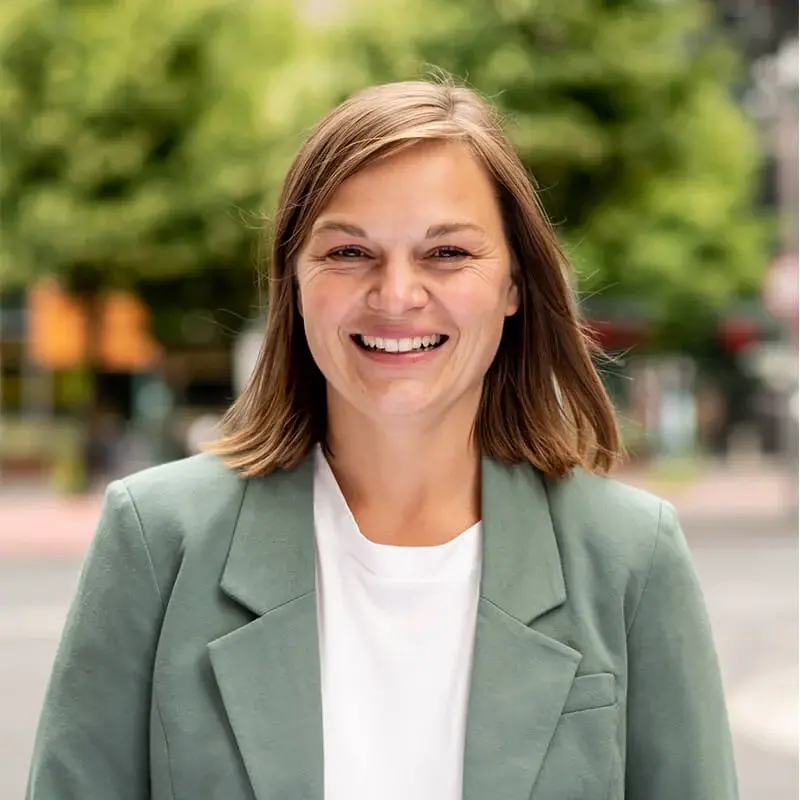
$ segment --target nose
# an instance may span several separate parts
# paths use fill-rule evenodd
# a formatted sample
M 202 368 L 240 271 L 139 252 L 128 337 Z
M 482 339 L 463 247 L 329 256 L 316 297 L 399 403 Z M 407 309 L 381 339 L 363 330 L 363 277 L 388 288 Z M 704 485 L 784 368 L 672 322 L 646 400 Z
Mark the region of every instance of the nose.
M 386 260 L 372 275 L 374 282 L 368 294 L 368 304 L 371 309 L 390 316 L 401 316 L 409 311 L 424 306 L 428 299 L 428 293 L 424 283 L 424 276 L 412 261 L 403 257 L 394 257 Z

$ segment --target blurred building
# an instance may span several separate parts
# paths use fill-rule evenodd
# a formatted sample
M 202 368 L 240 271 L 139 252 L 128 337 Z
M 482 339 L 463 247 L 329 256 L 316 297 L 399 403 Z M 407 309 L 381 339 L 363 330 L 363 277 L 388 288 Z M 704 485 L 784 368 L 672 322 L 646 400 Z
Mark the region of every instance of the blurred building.
M 747 85 L 740 87 L 742 102 L 761 127 L 766 154 L 764 192 L 764 202 L 782 210 L 782 248 L 796 251 L 798 231 L 798 15 L 798 3 L 794 0 L 716 0 L 719 16 L 748 60 L 749 69 Z
M 232 337 L 206 312 L 181 306 L 166 288 L 167 301 L 157 315 L 134 292 L 108 291 L 95 298 L 91 308 L 56 282 L 43 279 L 26 290 L 0 293 L 0 471 L 4 477 L 47 477 L 58 460 L 85 459 L 91 471 L 102 476 L 127 471 L 190 451 L 189 431 L 195 418 L 224 409 L 233 396 Z
M 780 223 L 780 232 L 772 262 L 765 277 L 764 300 L 767 311 L 783 328 L 783 334 L 777 342 L 769 342 L 746 353 L 745 367 L 760 381 L 758 411 L 772 423 L 771 450 L 780 451 L 796 440 L 796 416 L 791 410 L 796 404 L 797 382 L 798 278 L 798 5 L 797 0 L 715 0 L 719 16 L 748 60 L 748 81 L 739 89 L 743 105 L 759 125 L 765 154 L 762 199 L 766 206 L 775 209 Z
M 39 474 L 67 451 L 80 449 L 85 438 L 77 423 L 91 423 L 89 460 L 102 469 L 108 465 L 114 445 L 131 416 L 131 388 L 137 376 L 150 372 L 161 359 L 161 349 L 152 337 L 149 311 L 135 294 L 123 291 L 105 291 L 90 303 L 64 290 L 57 281 L 44 279 L 23 291 L 4 294 L 0 311 L 0 410 L 3 414 L 0 456 L 5 474 Z
M 720 319 L 715 342 L 709 342 L 706 355 L 691 362 L 676 354 L 647 354 L 647 310 L 632 308 L 588 308 L 589 320 L 601 344 L 613 352 L 631 354 L 605 370 L 605 379 L 620 409 L 633 451 L 667 455 L 677 449 L 697 447 L 722 454 L 730 452 L 743 437 L 763 453 L 793 456 L 797 436 L 797 388 L 798 281 L 798 0 L 714 0 L 718 19 L 746 60 L 745 79 L 733 89 L 742 106 L 758 126 L 763 150 L 761 203 L 780 219 L 779 233 L 765 277 L 762 297 L 734 303 Z

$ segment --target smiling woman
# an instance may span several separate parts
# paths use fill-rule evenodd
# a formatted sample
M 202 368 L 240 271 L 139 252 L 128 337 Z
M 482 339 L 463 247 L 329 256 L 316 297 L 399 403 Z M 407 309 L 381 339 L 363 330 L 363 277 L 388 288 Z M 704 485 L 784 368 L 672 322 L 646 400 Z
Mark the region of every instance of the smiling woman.
M 276 217 L 267 331 L 254 376 L 224 420 L 224 435 L 209 452 L 112 483 L 57 657 L 39 729 L 28 794 L 31 800 L 247 799 L 380 800 L 732 800 L 737 792 L 721 683 L 704 604 L 680 527 L 671 506 L 604 476 L 619 455 L 618 428 L 574 306 L 562 254 L 526 174 L 490 106 L 473 91 L 451 85 L 412 82 L 371 87 L 334 109 L 314 130 L 289 169 Z

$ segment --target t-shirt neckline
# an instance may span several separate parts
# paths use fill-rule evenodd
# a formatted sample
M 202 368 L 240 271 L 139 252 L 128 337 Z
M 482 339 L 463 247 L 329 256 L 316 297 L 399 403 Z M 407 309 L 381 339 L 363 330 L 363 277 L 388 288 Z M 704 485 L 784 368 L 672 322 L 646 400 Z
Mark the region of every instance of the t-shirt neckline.
M 446 543 L 428 546 L 404 546 L 380 544 L 371 541 L 361 532 L 321 447 L 317 445 L 315 452 L 314 502 L 317 521 L 317 535 L 333 536 L 339 549 L 354 559 L 366 570 L 374 576 L 388 580 L 410 582 L 435 582 L 461 579 L 471 576 L 480 564 L 482 541 L 482 522 L 476 523 Z

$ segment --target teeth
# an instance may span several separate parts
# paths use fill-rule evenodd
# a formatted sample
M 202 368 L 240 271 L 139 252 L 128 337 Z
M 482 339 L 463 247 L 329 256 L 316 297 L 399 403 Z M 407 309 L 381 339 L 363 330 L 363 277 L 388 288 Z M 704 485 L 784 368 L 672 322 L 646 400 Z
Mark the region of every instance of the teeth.
M 408 337 L 400 339 L 390 339 L 388 338 L 359 335 L 360 342 L 369 349 L 379 350 L 387 352 L 398 353 L 403 353 L 416 351 L 435 346 L 441 342 L 442 336 L 438 334 L 433 334 L 420 337 Z

